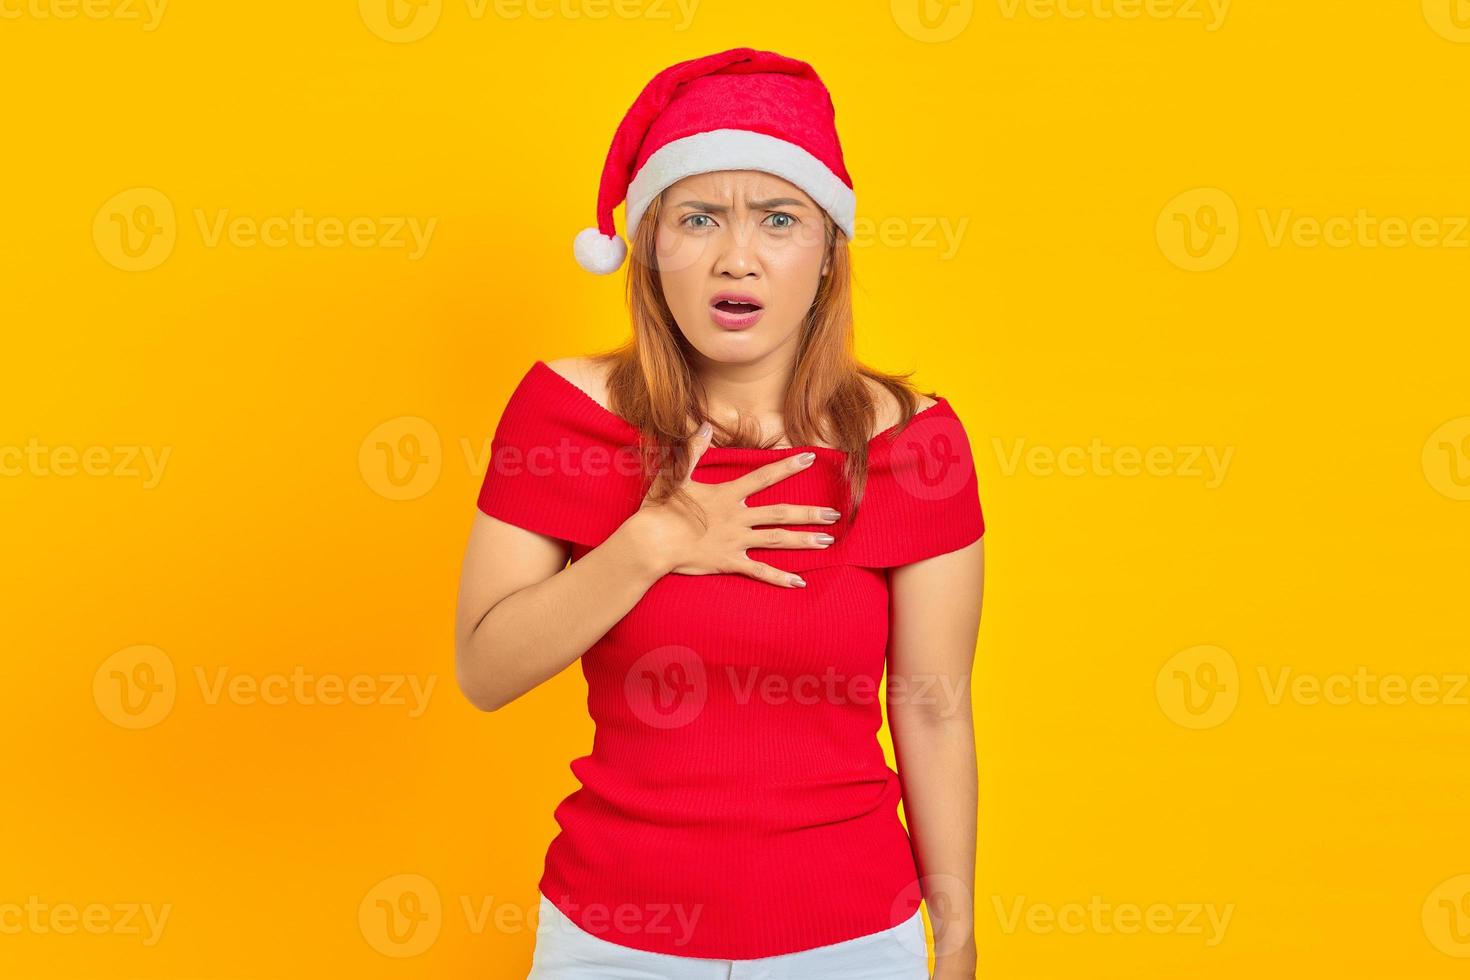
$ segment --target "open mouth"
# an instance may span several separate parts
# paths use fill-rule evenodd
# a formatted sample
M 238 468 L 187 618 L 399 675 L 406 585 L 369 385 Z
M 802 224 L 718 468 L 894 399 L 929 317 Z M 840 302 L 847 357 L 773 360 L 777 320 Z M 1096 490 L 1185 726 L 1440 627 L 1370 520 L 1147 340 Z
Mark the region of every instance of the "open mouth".
M 724 291 L 715 294 L 710 306 L 710 316 L 714 323 L 722 329 L 732 331 L 746 330 L 754 326 L 763 317 L 763 308 L 760 302 L 755 296 L 731 291 Z
M 713 304 L 714 308 L 729 313 L 737 315 L 748 314 L 763 309 L 759 304 L 726 300 L 720 300 Z

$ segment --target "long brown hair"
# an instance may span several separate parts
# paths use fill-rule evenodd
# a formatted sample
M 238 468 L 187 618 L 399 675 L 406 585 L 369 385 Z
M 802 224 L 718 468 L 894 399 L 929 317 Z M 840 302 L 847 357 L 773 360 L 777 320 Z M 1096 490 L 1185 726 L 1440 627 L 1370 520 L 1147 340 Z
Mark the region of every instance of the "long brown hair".
M 664 299 L 658 268 L 655 238 L 665 194 L 659 194 L 644 213 L 630 245 L 626 284 L 633 336 L 619 348 L 591 355 L 590 360 L 607 365 L 607 388 L 611 411 L 638 427 L 644 452 L 645 484 L 652 499 L 661 501 L 675 495 L 689 499 L 678 486 L 688 473 L 688 441 L 703 420 L 714 427 L 712 446 L 774 447 L 759 444 L 755 421 L 742 418 L 733 430 L 709 418 L 705 394 L 688 362 L 689 345 Z M 846 452 L 847 508 L 855 518 L 866 482 L 869 446 L 879 411 L 864 378 L 877 382 L 896 397 L 902 414 L 896 430 L 904 427 L 916 412 L 919 395 L 905 374 L 887 374 L 861 364 L 855 357 L 851 298 L 852 268 L 848 239 L 827 214 L 822 212 L 830 264 L 802 326 L 793 379 L 786 393 L 782 416 L 789 445 L 827 445 Z

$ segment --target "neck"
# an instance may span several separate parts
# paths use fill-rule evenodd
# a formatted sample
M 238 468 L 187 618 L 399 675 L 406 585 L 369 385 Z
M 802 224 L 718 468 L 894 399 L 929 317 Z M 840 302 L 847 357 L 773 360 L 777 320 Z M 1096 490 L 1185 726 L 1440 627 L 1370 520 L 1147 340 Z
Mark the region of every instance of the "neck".
M 782 418 L 787 393 L 794 375 L 794 357 L 784 355 L 783 351 L 775 351 L 757 361 L 735 363 L 711 361 L 702 357 L 694 367 L 697 381 L 703 388 L 709 413 L 719 423 L 733 428 L 741 416 L 752 417 L 760 423 L 763 432 L 778 432 L 782 430 Z

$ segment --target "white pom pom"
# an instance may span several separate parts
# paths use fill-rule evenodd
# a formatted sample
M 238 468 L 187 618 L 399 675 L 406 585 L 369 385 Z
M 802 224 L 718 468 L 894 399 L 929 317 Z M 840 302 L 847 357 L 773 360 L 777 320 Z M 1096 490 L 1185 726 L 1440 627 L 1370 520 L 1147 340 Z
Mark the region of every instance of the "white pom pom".
M 602 275 L 614 272 L 621 266 L 626 256 L 627 248 L 622 238 L 616 234 L 610 237 L 602 235 L 594 226 L 579 231 L 574 241 L 574 254 L 579 265 L 589 272 Z

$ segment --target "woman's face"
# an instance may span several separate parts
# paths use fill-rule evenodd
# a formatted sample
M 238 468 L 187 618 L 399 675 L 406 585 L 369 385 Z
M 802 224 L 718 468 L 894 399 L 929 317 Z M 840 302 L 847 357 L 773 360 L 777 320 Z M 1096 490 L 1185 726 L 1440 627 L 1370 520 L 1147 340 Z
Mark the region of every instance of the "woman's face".
M 811 198 L 794 184 L 762 171 L 732 170 L 692 175 L 664 189 L 656 233 L 657 260 L 664 297 L 682 333 L 696 351 L 715 362 L 749 364 L 789 344 L 793 351 L 829 261 L 823 213 Z M 755 304 L 741 305 L 726 294 Z

